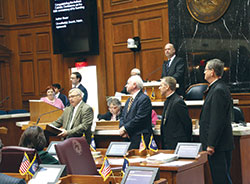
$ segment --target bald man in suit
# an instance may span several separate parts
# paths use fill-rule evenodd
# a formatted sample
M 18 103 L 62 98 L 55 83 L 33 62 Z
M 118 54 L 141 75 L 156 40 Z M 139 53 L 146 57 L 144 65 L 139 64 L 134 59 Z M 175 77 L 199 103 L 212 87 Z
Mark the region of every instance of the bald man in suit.
M 81 90 L 77 88 L 74 88 L 69 91 L 69 96 L 70 106 L 65 108 L 65 109 L 62 115 L 55 121 L 51 123 L 53 125 L 59 128 L 62 127 L 61 130 L 62 131 L 58 136 L 66 138 L 73 137 L 81 137 L 84 132 L 87 141 L 90 145 L 91 137 L 91 128 L 93 120 L 93 109 L 83 101 L 82 102 L 83 94 Z
M 187 70 L 187 65 L 185 61 L 181 58 L 176 56 L 176 51 L 174 45 L 170 43 L 169 43 L 165 45 L 165 55 L 167 56 L 168 60 L 169 61 L 164 61 L 163 65 L 162 66 L 162 74 L 161 78 L 168 76 L 170 76 L 174 77 L 179 85 L 179 87 L 176 91 L 178 95 L 184 96 L 185 92 L 185 77 Z
M 136 75 L 135 76 L 131 76 L 128 80 L 126 87 L 127 87 L 127 91 L 132 95 L 132 98 L 127 100 L 122 115 L 120 119 L 120 127 L 119 131 L 120 135 L 121 136 L 128 139 L 131 143 L 129 149 L 138 149 L 141 139 L 141 135 L 143 134 L 146 145 L 150 144 L 149 143 L 150 137 L 153 131 L 152 130 L 152 119 L 151 121 L 152 106 L 150 98 L 142 92 L 143 84 L 143 82 L 140 76 Z

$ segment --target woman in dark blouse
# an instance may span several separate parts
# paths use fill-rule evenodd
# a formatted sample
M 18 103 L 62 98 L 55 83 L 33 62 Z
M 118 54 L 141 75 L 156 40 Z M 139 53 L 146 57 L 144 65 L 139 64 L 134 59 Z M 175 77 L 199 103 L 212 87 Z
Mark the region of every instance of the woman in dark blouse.
M 38 126 L 31 126 L 24 131 L 20 139 L 19 146 L 25 147 L 32 148 L 36 149 L 41 160 L 41 163 L 44 164 L 59 164 L 58 160 L 46 151 L 44 151 L 44 149 L 47 144 L 46 138 L 45 137 L 44 132 L 42 128 Z
M 101 115 L 103 114 L 98 114 L 97 118 L 100 120 L 102 119 L 105 120 L 110 121 L 108 120 L 115 121 L 116 121 L 120 119 L 122 112 L 121 106 L 121 102 L 116 98 L 112 97 L 107 100 L 107 104 L 109 108 L 109 111 L 105 114 Z

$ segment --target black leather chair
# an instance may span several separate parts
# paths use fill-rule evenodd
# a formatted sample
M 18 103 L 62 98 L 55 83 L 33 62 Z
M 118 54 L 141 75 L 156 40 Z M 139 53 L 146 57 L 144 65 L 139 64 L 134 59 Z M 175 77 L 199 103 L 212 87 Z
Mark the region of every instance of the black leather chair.
M 194 84 L 189 87 L 186 91 L 185 98 L 185 100 L 203 100 L 204 91 L 207 89 L 208 85 L 208 83 L 197 83 L 199 84 Z
M 90 150 L 90 148 L 85 138 L 83 137 L 73 137 L 68 139 L 67 139 L 62 142 L 55 145 L 56 152 L 59 160 L 61 164 L 65 164 L 67 167 L 67 174 L 82 175 L 98 175 L 97 168 Z
M 233 116 L 234 114 L 233 122 L 237 123 L 241 123 L 245 122 L 244 115 L 243 111 L 238 107 L 234 106 L 233 109 Z
M 30 160 L 31 161 L 32 161 L 35 154 L 37 154 L 37 151 L 35 149 L 23 147 L 17 146 L 6 146 L 2 148 L 2 160 L 0 164 L 0 173 L 19 173 L 19 168 L 24 156 L 24 152 L 26 152 Z M 40 157 L 37 155 L 38 163 L 40 164 L 41 162 Z

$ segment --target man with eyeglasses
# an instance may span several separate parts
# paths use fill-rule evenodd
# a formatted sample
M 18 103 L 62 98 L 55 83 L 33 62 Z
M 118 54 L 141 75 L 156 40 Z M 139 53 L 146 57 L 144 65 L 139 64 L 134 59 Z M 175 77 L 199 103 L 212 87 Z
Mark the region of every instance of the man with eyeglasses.
M 205 94 L 207 94 L 201 111 L 199 125 L 200 123 L 200 140 L 202 144 L 203 151 L 207 151 L 208 155 L 208 159 L 210 167 L 212 178 L 214 184 L 222 184 L 226 183 L 231 184 L 232 182 L 230 175 L 231 162 L 232 156 L 232 151 L 234 147 L 232 129 L 231 123 L 232 101 L 231 95 L 229 90 L 222 78 L 224 70 L 224 64 L 221 60 L 217 59 L 212 59 L 207 62 L 204 73 L 205 75 L 205 80 L 209 83 L 209 87 Z
M 26 182 L 22 179 L 16 178 L 3 174 L 0 173 L 0 183 L 3 184 L 25 184 Z M 2 160 L 2 149 L 3 145 L 1 139 L 0 140 L 0 164 Z
M 88 105 L 84 102 L 82 101 L 83 95 L 82 91 L 78 88 L 74 88 L 69 91 L 69 95 L 68 97 L 70 102 L 70 106 L 65 108 L 65 109 L 62 115 L 55 121 L 51 123 L 52 125 L 57 127 L 61 129 L 62 132 L 57 135 L 64 138 L 75 137 L 81 137 L 84 132 L 87 141 L 90 145 L 91 137 L 91 128 L 93 120 L 93 109 Z

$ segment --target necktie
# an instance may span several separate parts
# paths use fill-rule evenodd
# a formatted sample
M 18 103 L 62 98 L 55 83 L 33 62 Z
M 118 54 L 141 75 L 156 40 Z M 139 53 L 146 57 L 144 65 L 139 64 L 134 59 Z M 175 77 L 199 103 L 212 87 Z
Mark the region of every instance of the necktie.
M 129 112 L 129 111 L 134 99 L 131 97 L 128 105 L 127 112 Z
M 72 124 L 72 120 L 74 109 L 74 107 L 73 107 L 70 112 L 67 125 L 67 130 L 69 130 L 70 129 Z
M 168 73 L 169 72 L 170 64 L 170 60 L 168 60 L 166 66 L 166 72 Z

